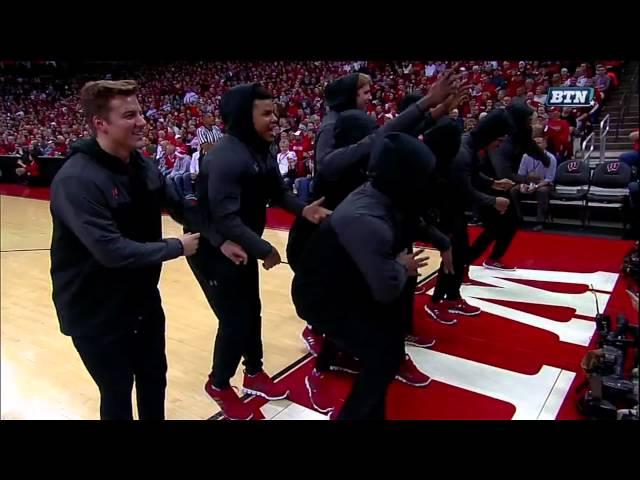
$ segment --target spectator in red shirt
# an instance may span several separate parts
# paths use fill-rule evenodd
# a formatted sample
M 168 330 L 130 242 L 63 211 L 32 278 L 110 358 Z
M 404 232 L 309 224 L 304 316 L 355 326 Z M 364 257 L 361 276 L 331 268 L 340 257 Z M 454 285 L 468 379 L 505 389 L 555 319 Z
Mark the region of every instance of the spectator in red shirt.
M 561 113 L 559 108 L 552 108 L 550 112 L 550 117 L 547 122 L 546 139 L 547 137 L 548 150 L 555 155 L 559 162 L 561 162 L 572 157 L 571 127 L 568 121 L 560 118 Z
M 301 134 L 302 132 L 299 130 L 293 134 L 293 139 L 291 142 L 291 149 L 297 156 L 298 160 L 302 160 L 304 156 L 304 147 Z
M 21 181 L 29 185 L 36 185 L 41 183 L 42 177 L 38 157 L 41 152 L 34 143 L 27 152 L 26 158 L 17 161 L 18 168 L 15 171 L 20 181 Z
M 54 149 L 54 156 L 65 156 L 67 153 L 68 149 L 67 144 L 64 137 L 60 135 L 59 135 L 56 140 L 55 146 Z
M 159 163 L 159 168 L 161 172 L 164 176 L 168 176 L 172 172 L 174 167 L 177 160 L 177 156 L 174 151 L 176 151 L 175 146 L 167 141 L 166 150 Z

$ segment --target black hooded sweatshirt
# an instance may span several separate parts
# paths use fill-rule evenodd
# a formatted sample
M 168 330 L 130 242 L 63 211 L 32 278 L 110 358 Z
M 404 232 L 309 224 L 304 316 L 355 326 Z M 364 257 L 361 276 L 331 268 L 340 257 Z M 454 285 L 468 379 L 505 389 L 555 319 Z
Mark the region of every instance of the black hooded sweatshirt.
M 53 232 L 51 248 L 51 271 L 54 301 L 62 333 L 72 336 L 97 336 L 132 330 L 149 315 L 156 316 L 160 307 L 160 296 L 157 288 L 162 262 L 180 256 L 183 252 L 182 243 L 177 239 L 162 240 L 161 209 L 165 204 L 165 186 L 163 177 L 151 161 L 143 158 L 137 151 L 132 154 L 128 164 L 104 151 L 95 139 L 76 141 L 67 160 L 52 182 L 50 207 L 53 223 Z
M 452 163 L 450 173 L 450 183 L 460 192 L 452 198 L 452 207 L 459 210 L 464 209 L 469 201 L 480 206 L 496 206 L 496 197 L 483 192 L 491 190 L 494 180 L 481 172 L 482 162 L 479 152 L 499 137 L 505 136 L 511 130 L 511 123 L 506 112 L 502 110 L 494 110 L 486 116 L 470 134 L 463 137 L 461 147 Z
M 411 240 L 415 205 L 419 203 L 423 188 L 435 163 L 433 155 L 425 145 L 405 134 L 392 133 L 377 141 L 371 160 L 371 180 L 352 192 L 338 207 L 328 221 L 323 222 L 313 235 L 302 255 L 293 282 L 292 295 L 298 314 L 312 325 L 326 326 L 330 322 L 348 320 L 351 315 L 360 315 L 372 321 L 389 316 L 383 313 L 399 297 L 405 286 L 408 276 L 406 268 L 395 259 Z
M 505 110 L 511 123 L 511 128 L 508 135 L 498 148 L 489 154 L 487 161 L 483 163 L 482 169 L 486 174 L 499 179 L 507 178 L 517 183 L 527 183 L 526 177 L 517 174 L 523 154 L 527 154 L 541 162 L 546 167 L 550 166 L 548 158 L 532 137 L 532 128 L 530 124 L 530 119 L 534 112 L 530 107 L 520 100 L 515 100 Z M 487 193 L 495 194 L 494 190 Z
M 259 84 L 250 84 L 233 87 L 222 98 L 221 113 L 228 132 L 204 158 L 197 185 L 199 201 L 208 206 L 209 221 L 213 223 L 217 231 L 224 240 L 230 240 L 242 246 L 248 254 L 256 258 L 263 259 L 269 255 L 273 245 L 261 238 L 266 222 L 266 206 L 268 202 L 278 205 L 299 216 L 306 204 L 290 193 L 284 185 L 279 171 L 277 162 L 270 148 L 271 143 L 262 139 L 255 130 L 253 123 L 253 106 Z
M 358 74 L 350 74 L 336 80 L 327 86 L 325 90 L 325 97 L 330 110 L 323 119 L 316 141 L 315 159 L 317 175 L 321 172 L 329 179 L 339 179 L 344 171 L 349 169 L 354 162 L 363 157 L 371 154 L 372 145 L 377 138 L 391 132 L 397 132 L 414 133 L 418 127 L 427 128 L 434 123 L 429 112 L 423 112 L 416 103 L 412 105 L 399 115 L 357 143 L 344 147 L 336 148 L 334 126 L 339 114 L 347 110 L 356 108 Z
M 330 179 L 325 176 L 323 171 L 318 172 L 315 179 L 313 195 L 315 199 L 325 197 L 324 207 L 332 210 L 353 191 L 368 180 L 367 171 L 369 160 L 369 154 L 362 153 L 360 157 L 353 159 L 348 168 L 343 171 L 339 178 Z M 337 148 L 341 148 L 356 143 L 375 131 L 378 127 L 374 119 L 361 110 L 351 109 L 340 113 L 334 124 L 334 141 Z
M 334 125 L 340 113 L 357 108 L 356 102 L 357 94 L 358 74 L 354 73 L 341 77 L 327 85 L 325 89 L 325 100 L 329 110 L 323 118 L 316 137 L 315 156 L 317 165 L 321 164 L 319 160 L 324 158 L 334 147 Z

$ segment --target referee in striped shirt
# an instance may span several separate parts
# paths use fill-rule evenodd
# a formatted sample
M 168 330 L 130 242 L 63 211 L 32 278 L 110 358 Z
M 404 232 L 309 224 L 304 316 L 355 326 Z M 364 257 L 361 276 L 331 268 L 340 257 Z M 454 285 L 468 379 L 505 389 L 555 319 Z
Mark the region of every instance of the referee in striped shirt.
M 204 114 L 203 121 L 204 125 L 197 129 L 197 136 L 201 149 L 203 144 L 209 144 L 209 147 L 221 139 L 223 135 L 221 131 L 218 127 L 214 125 L 214 116 L 210 113 Z

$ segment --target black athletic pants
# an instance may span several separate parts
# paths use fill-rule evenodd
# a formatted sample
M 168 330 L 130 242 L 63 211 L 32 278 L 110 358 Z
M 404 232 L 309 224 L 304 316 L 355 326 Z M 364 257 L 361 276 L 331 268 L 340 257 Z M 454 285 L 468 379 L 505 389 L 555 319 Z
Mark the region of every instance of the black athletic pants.
M 242 358 L 247 374 L 254 375 L 262 370 L 263 349 L 261 335 L 261 303 L 259 293 L 259 276 L 257 259 L 250 257 L 246 265 L 236 265 L 208 242 L 201 241 L 198 252 L 186 259 L 204 293 L 219 322 L 218 332 L 215 340 L 212 367 L 210 377 L 215 387 L 220 389 L 227 388 L 230 380 L 235 374 Z
M 470 248 L 468 265 L 472 263 L 480 257 L 494 241 L 495 243 L 489 258 L 495 261 L 500 260 L 504 255 L 508 249 L 516 233 L 517 229 L 518 221 L 516 209 L 512 201 L 505 213 L 501 215 L 494 207 L 484 206 L 480 208 L 480 213 L 484 228 L 484 230 L 478 237 Z
M 464 270 L 468 264 L 469 248 L 469 241 L 467 227 L 467 222 L 463 209 L 453 210 L 443 213 L 440 227 L 443 233 L 449 235 L 451 243 L 454 274 L 446 274 L 441 263 L 434 290 L 433 301 L 438 302 L 446 298 L 448 300 L 458 300 L 461 298 L 460 293 L 460 289 L 464 276 Z
M 400 296 L 396 301 L 397 309 L 397 313 L 394 317 L 394 321 L 398 323 L 398 328 L 402 330 L 402 336 L 403 338 L 413 331 L 413 311 L 415 295 L 415 290 L 417 283 L 417 277 L 409 277 L 403 290 Z M 341 351 L 331 339 L 332 338 L 325 337 L 320 351 L 317 357 L 315 366 L 316 370 L 323 372 L 327 372 L 334 363 L 337 357 Z
M 111 335 L 92 337 L 72 337 L 73 343 L 87 369 L 100 390 L 100 419 L 105 420 L 132 420 L 132 390 L 135 380 L 138 412 L 140 420 L 161 420 L 165 418 L 164 410 L 167 364 L 165 349 L 165 318 L 161 306 L 157 305 L 149 315 L 143 317 L 134 329 L 128 332 Z
M 360 305 L 361 308 L 356 308 L 352 305 L 344 309 L 344 314 L 338 318 L 334 315 L 309 318 L 309 322 L 325 335 L 325 343 L 328 339 L 330 347 L 347 353 L 359 359 L 360 369 L 351 391 L 338 416 L 339 420 L 384 420 L 385 414 L 386 396 L 389 384 L 393 381 L 404 359 L 405 352 L 404 339 L 406 326 L 399 316 L 402 311 L 402 303 L 397 301 L 391 306 L 382 308 L 378 305 Z

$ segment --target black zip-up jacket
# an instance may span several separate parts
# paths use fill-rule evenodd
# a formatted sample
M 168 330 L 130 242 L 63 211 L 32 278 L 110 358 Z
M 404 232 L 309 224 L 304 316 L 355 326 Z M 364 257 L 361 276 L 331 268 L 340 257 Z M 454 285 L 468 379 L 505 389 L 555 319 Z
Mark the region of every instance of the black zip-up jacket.
M 512 128 L 512 122 L 507 113 L 502 110 L 494 110 L 480 121 L 476 128 L 462 138 L 462 145 L 452 163 L 450 171 L 450 184 L 459 190 L 458 195 L 450 197 L 456 209 L 464 208 L 468 200 L 479 206 L 488 206 L 495 207 L 497 197 L 483 193 L 492 189 L 494 179 L 489 177 L 482 172 L 483 161 L 480 157 L 479 152 L 500 137 L 507 135 Z
M 463 208 L 470 202 L 479 206 L 495 206 L 497 200 L 494 196 L 483 193 L 492 187 L 494 180 L 481 172 L 482 162 L 471 137 L 465 136 L 462 141 L 462 145 L 452 164 L 450 180 L 452 185 L 459 192 L 457 196 L 452 197 L 452 203 L 456 205 L 458 209 Z
M 249 255 L 263 260 L 270 254 L 272 247 L 270 243 L 261 238 L 266 224 L 266 204 L 271 203 L 281 206 L 296 215 L 300 215 L 306 204 L 290 193 L 283 184 L 276 159 L 270 148 L 270 143 L 260 139 L 253 125 L 252 113 L 256 84 L 236 86 L 224 95 L 222 103 L 224 120 L 228 133 L 212 148 L 203 161 L 198 187 L 199 201 L 208 203 L 210 218 L 223 240 L 230 240 L 242 246 Z
M 317 175 L 321 172 L 329 181 L 341 178 L 343 172 L 350 170 L 358 160 L 371 154 L 372 147 L 376 139 L 388 133 L 395 132 L 413 133 L 419 126 L 425 129 L 430 128 L 434 123 L 430 113 L 422 111 L 417 104 L 413 104 L 395 118 L 358 142 L 354 144 L 339 148 L 335 147 L 335 132 L 334 127 L 340 113 L 356 107 L 358 74 L 351 74 L 340 78 L 327 86 L 325 92 L 326 100 L 330 110 L 324 117 L 316 140 L 315 159 Z
M 165 197 L 164 179 L 152 162 L 143 158 L 137 151 L 133 153 L 128 164 L 104 151 L 95 139 L 75 143 L 69 157 L 52 182 L 50 207 L 53 223 L 53 234 L 51 248 L 51 272 L 53 287 L 53 297 L 62 333 L 72 336 L 97 336 L 135 329 L 146 316 L 160 308 L 160 297 L 157 287 L 163 262 L 180 256 L 184 250 L 179 239 L 162 240 L 161 211 Z

